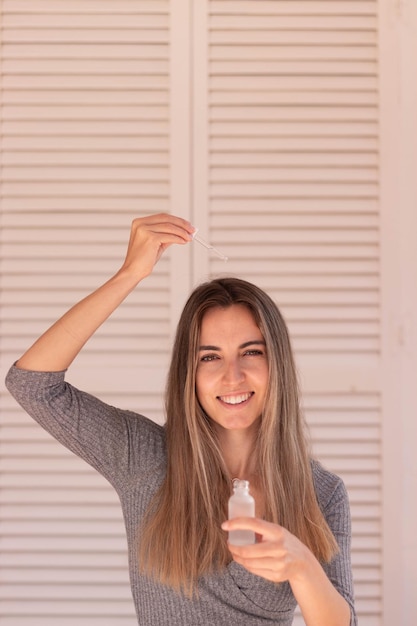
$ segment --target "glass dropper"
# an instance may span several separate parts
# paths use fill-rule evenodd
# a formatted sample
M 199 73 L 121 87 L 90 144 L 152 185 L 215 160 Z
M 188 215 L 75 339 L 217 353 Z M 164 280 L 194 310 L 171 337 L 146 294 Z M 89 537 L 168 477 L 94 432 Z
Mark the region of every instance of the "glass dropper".
M 196 229 L 193 235 L 193 239 L 199 243 L 206 248 L 212 251 L 220 258 L 225 261 L 228 261 L 228 257 L 225 255 L 212 245 L 197 235 L 197 233 L 198 229 Z

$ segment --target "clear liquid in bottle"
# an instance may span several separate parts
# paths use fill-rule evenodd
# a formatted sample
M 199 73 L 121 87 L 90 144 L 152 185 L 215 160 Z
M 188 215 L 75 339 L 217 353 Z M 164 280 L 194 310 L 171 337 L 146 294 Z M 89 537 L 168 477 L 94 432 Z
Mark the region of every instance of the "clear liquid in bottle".
M 254 499 L 249 492 L 249 482 L 244 480 L 235 479 L 233 482 L 233 493 L 229 500 L 228 507 L 228 518 L 233 519 L 237 517 L 255 517 L 255 503 Z M 232 531 L 229 531 L 229 543 L 233 545 L 249 545 L 255 543 L 255 533 L 250 530 L 236 530 Z

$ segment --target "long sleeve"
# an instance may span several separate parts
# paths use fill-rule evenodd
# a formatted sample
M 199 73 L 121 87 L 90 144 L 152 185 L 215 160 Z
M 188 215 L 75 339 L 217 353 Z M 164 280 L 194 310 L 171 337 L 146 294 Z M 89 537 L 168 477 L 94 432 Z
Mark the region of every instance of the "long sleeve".
M 350 509 L 347 491 L 343 481 L 336 475 L 326 470 L 318 463 L 314 462 L 313 467 L 315 486 L 319 502 L 327 522 L 334 535 L 339 546 L 339 552 L 330 563 L 324 565 L 324 570 L 334 586 L 348 603 L 351 609 L 351 626 L 357 626 L 357 620 L 354 605 L 354 594 L 351 564 L 351 524 Z
M 145 417 L 126 410 L 120 410 L 105 403 L 93 396 L 77 389 L 65 381 L 65 372 L 36 372 L 24 370 L 12 366 L 6 378 L 7 388 L 24 410 L 57 440 L 96 469 L 120 492 L 127 488 L 132 480 L 137 480 L 139 475 L 150 470 L 153 463 L 160 464 L 165 455 L 163 428 Z

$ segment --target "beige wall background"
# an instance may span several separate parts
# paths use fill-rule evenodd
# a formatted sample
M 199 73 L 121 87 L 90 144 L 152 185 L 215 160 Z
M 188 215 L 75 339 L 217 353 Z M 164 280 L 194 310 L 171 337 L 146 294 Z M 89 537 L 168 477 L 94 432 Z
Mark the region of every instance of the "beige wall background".
M 299 366 L 314 451 L 326 466 L 343 476 L 350 494 L 353 523 L 353 565 L 360 626 L 414 626 L 417 621 L 416 587 L 417 577 L 417 454 L 417 336 L 415 325 L 417 306 L 417 4 L 411 0 L 1 0 L 1 330 L 0 363 L 2 378 L 13 361 L 59 314 L 114 273 L 123 257 L 132 217 L 168 210 L 191 219 L 202 235 L 230 257 L 227 264 L 195 244 L 166 254 L 155 271 L 94 337 L 69 372 L 70 381 L 109 401 L 163 421 L 162 395 L 171 342 L 179 311 L 192 286 L 208 277 L 224 273 L 240 275 L 262 286 L 276 299 L 288 321 Z M 129 591 L 123 523 L 117 500 L 110 487 L 85 464 L 62 449 L 17 407 L 2 385 L 0 391 L 0 621 L 2 625 L 132 626 L 136 623 Z

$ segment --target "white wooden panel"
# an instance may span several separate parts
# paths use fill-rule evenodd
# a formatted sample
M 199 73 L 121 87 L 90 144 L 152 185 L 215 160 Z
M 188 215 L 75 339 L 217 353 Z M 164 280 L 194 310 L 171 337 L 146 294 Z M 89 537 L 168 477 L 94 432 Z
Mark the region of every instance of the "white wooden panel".
M 195 191 L 195 211 L 206 238 L 230 258 L 226 265 L 213 256 L 203 263 L 197 276 L 230 274 L 242 276 L 266 289 L 279 305 L 289 325 L 300 370 L 306 415 L 310 427 L 313 450 L 326 466 L 344 478 L 351 500 L 353 527 L 352 555 L 359 620 L 364 626 L 381 626 L 382 603 L 381 468 L 380 344 L 379 149 L 377 10 L 376 2 L 235 2 L 214 0 L 197 13 L 202 40 L 196 44 L 195 99 L 204 119 L 195 125 L 195 146 L 203 146 L 207 152 L 198 154 L 195 166 L 199 184 Z M 304 623 L 299 615 L 294 624 Z
M 169 3 L 165 1 L 77 1 L 45 0 L 6 2 L 1 3 L 2 33 L 2 306 L 1 313 L 2 337 L 0 370 L 3 377 L 10 364 L 52 321 L 114 273 L 124 257 L 132 217 L 170 209 L 170 91 Z M 42 624 L 134 624 L 136 620 L 129 587 L 125 533 L 118 499 L 109 484 L 35 425 L 2 390 L 0 473 L 0 622 L 7 625 Z M 145 413 L 156 421 L 163 422 L 162 393 L 170 345 L 171 259 L 167 254 L 139 294 L 134 292 L 125 304 L 93 338 L 72 369 L 71 381 L 116 405 Z

